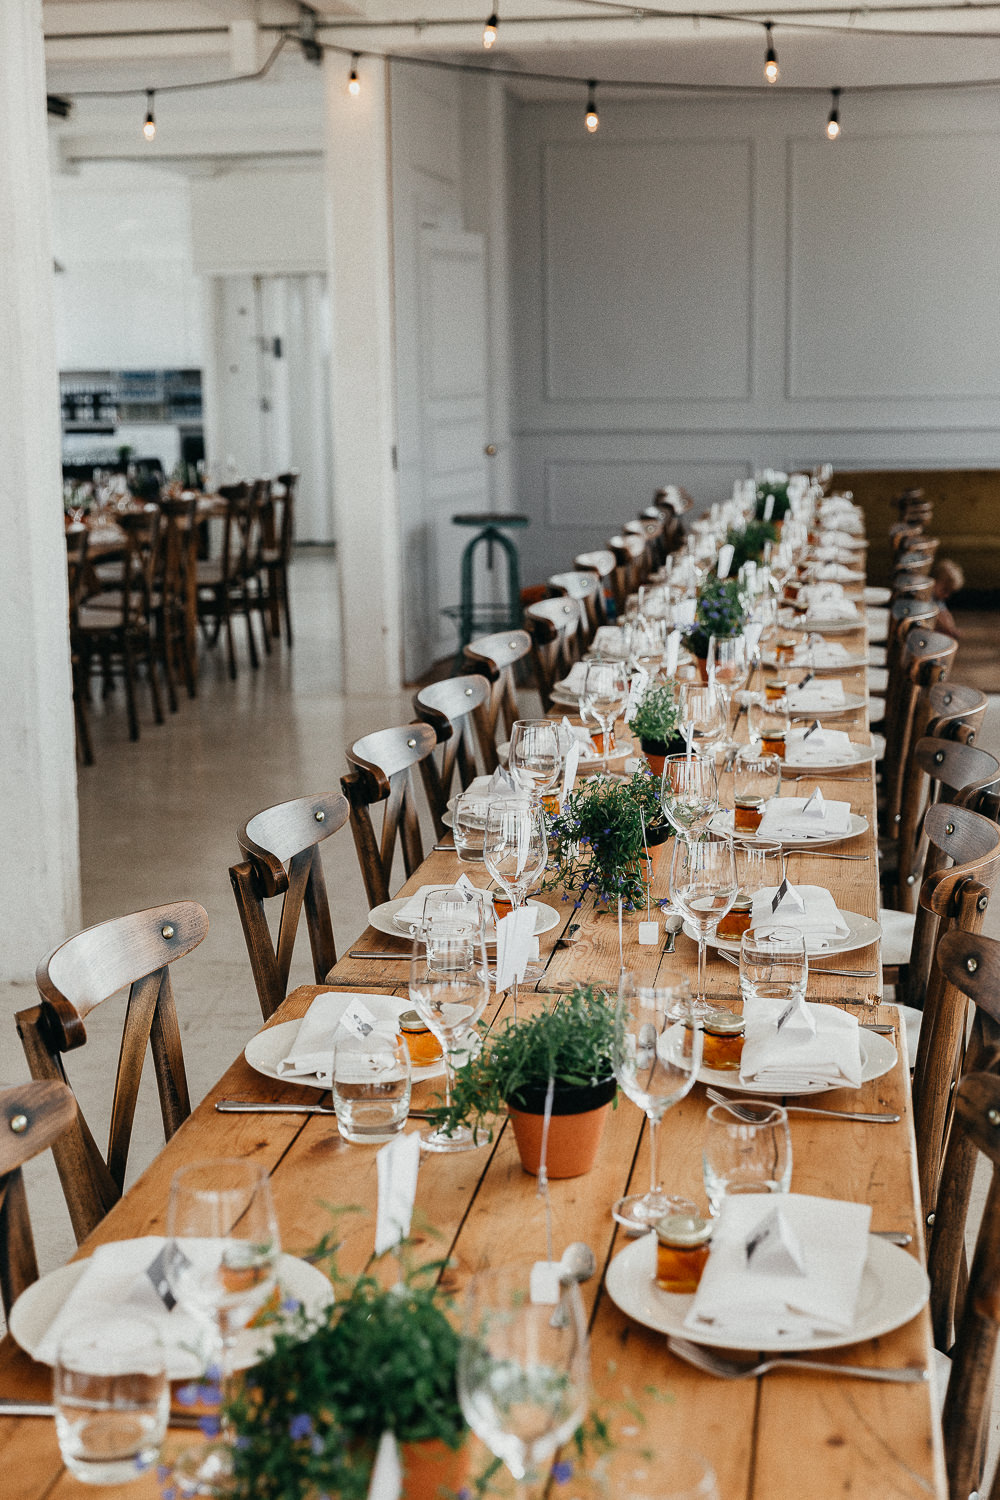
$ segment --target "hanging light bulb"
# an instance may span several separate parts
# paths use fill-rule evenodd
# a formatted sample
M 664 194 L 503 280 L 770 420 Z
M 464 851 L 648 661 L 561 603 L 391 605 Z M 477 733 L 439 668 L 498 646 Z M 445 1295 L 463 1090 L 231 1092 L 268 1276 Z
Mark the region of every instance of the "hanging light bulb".
M 484 26 L 483 35 L 483 45 L 484 49 L 488 50 L 492 48 L 497 40 L 498 28 L 498 16 L 496 12 L 492 12 Z
M 773 44 L 772 29 L 773 22 L 768 21 L 765 25 L 767 40 L 767 46 L 764 69 L 765 80 L 770 84 L 777 83 L 779 76 L 779 68 L 775 49 Z
M 361 91 L 361 87 L 357 71 L 357 65 L 361 54 L 353 53 L 351 63 L 351 69 L 347 86 L 349 94 L 353 97 L 358 97 Z
M 833 88 L 831 92 L 831 108 L 826 127 L 827 137 L 831 140 L 837 140 L 841 130 L 839 119 L 839 100 L 841 92 L 840 88 Z
M 599 126 L 599 117 L 596 104 L 596 90 L 597 84 L 596 80 L 590 80 L 588 86 L 588 98 L 585 119 L 586 130 L 591 133 L 596 132 Z
M 156 125 L 153 106 L 154 96 L 154 90 L 147 90 L 147 113 L 143 124 L 142 131 L 143 135 L 147 142 L 151 142 L 155 139 L 156 133 Z

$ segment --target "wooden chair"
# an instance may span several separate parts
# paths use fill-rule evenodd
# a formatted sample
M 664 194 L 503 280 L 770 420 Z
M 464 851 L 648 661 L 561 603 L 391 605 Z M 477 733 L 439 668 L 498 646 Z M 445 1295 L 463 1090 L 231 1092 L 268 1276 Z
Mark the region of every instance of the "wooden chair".
M 899 911 L 913 911 L 916 906 L 916 893 L 923 875 L 933 872 L 927 866 L 925 842 L 922 835 L 922 826 L 927 808 L 936 803 L 956 803 L 967 788 L 991 783 L 1000 772 L 1000 764 L 992 755 L 971 745 L 936 735 L 928 735 L 919 739 L 914 746 L 904 783 L 898 844 L 895 860 L 894 891 L 896 898 L 893 904 Z
M 263 1017 L 267 1021 L 288 994 L 290 965 L 300 918 L 304 910 L 312 957 L 315 983 L 322 983 L 337 961 L 333 929 L 319 845 L 346 824 L 351 812 L 346 798 L 340 792 L 304 797 L 268 808 L 254 815 L 236 834 L 244 860 L 230 868 L 229 874 L 244 933 Z M 272 939 L 264 903 L 282 896 L 276 944 Z
M 165 498 L 160 501 L 164 522 L 164 540 L 152 606 L 159 651 L 167 687 L 168 702 L 172 712 L 177 710 L 177 684 L 183 677 L 189 698 L 197 697 L 197 495 L 189 495 L 174 499 Z
M 581 645 L 584 650 L 589 646 L 600 625 L 607 623 L 607 612 L 602 589 L 598 576 L 590 571 L 579 570 L 552 574 L 547 581 L 549 589 L 554 595 L 576 600 L 580 608 L 580 629 Z
M 953 931 L 979 935 L 1000 869 L 1000 827 L 965 809 L 940 805 L 928 810 L 926 821 L 930 841 L 939 843 L 955 863 L 928 876 L 922 885 L 911 969 L 926 968 L 923 1015 L 913 1075 L 913 1105 L 921 1199 L 925 1214 L 935 1211 L 942 1161 L 952 1110 L 952 1088 L 961 1070 L 968 1007 L 965 998 L 934 958 L 944 934 Z
M 525 620 L 532 643 L 532 656 L 536 683 L 542 702 L 543 711 L 547 713 L 552 705 L 552 690 L 555 683 L 568 673 L 573 664 L 581 658 L 579 628 L 581 610 L 577 601 L 569 598 L 556 598 L 542 601 L 529 606 L 525 612 Z
M 953 638 L 920 628 L 906 633 L 900 670 L 890 680 L 886 703 L 885 735 L 886 739 L 886 754 L 883 761 L 884 789 L 881 810 L 883 830 L 893 835 L 900 821 L 903 773 L 911 745 L 914 740 L 913 727 L 921 690 L 928 689 L 948 675 L 959 645 Z
M 62 1082 L 34 1081 L 0 1091 L 0 1301 L 6 1316 L 23 1290 L 38 1279 L 38 1269 L 21 1168 L 28 1161 L 50 1146 L 70 1127 L 77 1113 L 76 1101 L 71 1089 Z
M 82 525 L 67 531 L 67 553 L 70 656 L 77 751 L 83 764 L 89 766 L 95 764 L 87 712 L 89 686 L 81 646 L 79 627 L 79 611 L 86 587 L 87 559 L 89 544 L 89 530 Z
M 419 723 L 377 731 L 355 742 L 345 753 L 353 770 L 341 779 L 342 788 L 350 804 L 350 820 L 365 889 L 371 908 L 392 899 L 390 885 L 397 844 L 401 847 L 406 874 L 408 878 L 423 860 L 423 850 L 412 770 L 433 753 L 437 743 L 436 729 L 427 724 Z M 381 801 L 385 804 L 380 838 L 375 836 L 370 807 Z
M 573 566 L 575 570 L 594 573 L 600 585 L 603 613 L 600 623 L 608 623 L 615 609 L 614 577 L 616 566 L 615 553 L 605 548 L 586 552 L 576 555 L 573 560 Z
M 129 991 L 113 1097 L 108 1151 L 105 1159 L 81 1114 L 52 1148 L 77 1241 L 82 1241 L 122 1195 L 135 1109 L 147 1045 L 152 1053 L 165 1136 L 168 1140 L 191 1112 L 169 965 L 199 945 L 208 930 L 208 915 L 198 903 L 186 901 L 157 907 L 101 923 L 66 940 L 39 964 L 35 976 L 42 1003 L 16 1014 L 15 1021 L 33 1078 L 66 1083 L 63 1055 L 87 1043 L 87 1020 L 96 1007 L 128 985 Z
M 499 763 L 495 738 L 489 732 L 487 720 L 491 686 L 486 678 L 476 673 L 437 682 L 418 691 L 413 700 L 417 718 L 434 728 L 441 757 L 431 755 L 420 761 L 420 768 L 435 825 L 436 838 L 444 838 L 449 830 L 442 820 L 455 786 L 456 773 L 459 789 L 466 787 L 480 771 L 491 773 Z
M 235 614 L 242 614 L 246 624 L 249 656 L 253 669 L 260 665 L 252 619 L 255 605 L 253 578 L 259 576 L 256 570 L 259 535 L 260 494 L 256 487 L 242 483 L 231 486 L 220 486 L 218 493 L 225 503 L 221 549 L 217 557 L 199 560 L 197 564 L 197 614 L 206 642 L 212 648 L 225 632 L 228 674 L 235 681 L 237 673 L 233 620 Z
M 662 543 L 664 523 L 658 512 L 655 519 L 643 516 L 627 522 L 622 526 L 623 534 L 639 536 L 643 539 L 647 555 L 647 562 L 645 566 L 646 577 L 663 565 L 666 555 Z
M 463 648 L 463 657 L 472 672 L 485 676 L 491 684 L 490 698 L 484 713 L 484 730 L 495 744 L 498 730 L 508 739 L 513 724 L 521 716 L 516 693 L 515 674 L 520 663 L 529 656 L 531 649 L 531 637 L 526 630 L 511 630 L 477 638 Z
M 634 535 L 618 534 L 608 539 L 607 548 L 615 557 L 615 567 L 611 579 L 617 616 L 623 618 L 629 596 L 635 594 L 650 572 L 645 539 Z
M 278 491 L 272 487 L 262 510 L 262 539 L 259 560 L 266 582 L 265 597 L 269 613 L 270 636 L 280 640 L 282 614 L 284 618 L 286 643 L 290 648 L 293 642 L 288 579 L 294 535 L 294 516 L 295 494 L 299 478 L 299 470 L 291 470 L 278 476 Z

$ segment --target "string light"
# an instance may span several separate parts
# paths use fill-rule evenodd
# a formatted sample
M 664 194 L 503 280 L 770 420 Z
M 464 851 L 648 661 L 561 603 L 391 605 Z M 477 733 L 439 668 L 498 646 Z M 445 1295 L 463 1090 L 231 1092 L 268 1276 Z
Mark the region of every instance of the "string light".
M 826 127 L 827 137 L 831 140 L 836 140 L 840 133 L 839 110 L 840 88 L 832 88 L 831 93 L 831 108 Z
M 357 65 L 361 54 L 353 53 L 351 61 L 351 68 L 347 87 L 349 94 L 353 97 L 359 96 L 361 87 L 357 71 Z
M 485 24 L 483 32 L 483 45 L 484 49 L 488 50 L 492 48 L 497 40 L 498 28 L 498 14 L 494 11 L 489 17 Z
M 776 52 L 773 42 L 772 29 L 773 23 L 769 20 L 765 25 L 767 40 L 767 46 L 764 69 L 764 75 L 768 84 L 775 84 L 779 78 L 779 70 Z
M 596 104 L 596 96 L 597 80 L 589 80 L 588 85 L 588 98 L 585 119 L 586 129 L 592 134 L 597 131 L 600 122 Z
M 147 142 L 152 142 L 156 135 L 156 126 L 153 105 L 155 91 L 147 89 L 147 111 L 142 130 L 143 136 Z

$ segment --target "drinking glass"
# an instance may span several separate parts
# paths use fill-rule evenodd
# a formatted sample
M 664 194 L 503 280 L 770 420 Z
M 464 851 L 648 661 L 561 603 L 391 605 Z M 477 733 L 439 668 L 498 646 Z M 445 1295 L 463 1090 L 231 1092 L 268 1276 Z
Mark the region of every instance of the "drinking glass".
M 609 772 L 609 750 L 615 722 L 624 709 L 627 701 L 629 684 L 626 664 L 622 661 L 595 661 L 588 664 L 580 703 L 582 717 L 595 719 L 602 731 L 602 765 L 605 773 Z
M 376 1032 L 365 1038 L 345 1037 L 334 1045 L 332 1076 L 332 1096 L 340 1135 L 351 1144 L 379 1144 L 389 1141 L 405 1127 L 410 1105 L 411 1079 L 409 1050 L 403 1040 Z
M 731 841 L 703 835 L 695 837 L 676 837 L 674 844 L 670 881 L 671 899 L 698 931 L 698 997 L 694 1012 L 697 1017 L 705 1016 L 709 1008 L 705 1001 L 705 969 L 707 938 L 734 903 L 738 890 L 734 852 Z
M 660 801 L 665 817 L 681 835 L 686 835 L 701 826 L 707 817 L 718 809 L 718 778 L 714 760 L 704 756 L 679 754 L 665 757 L 661 780 Z
M 632 1230 L 647 1230 L 669 1213 L 695 1211 L 690 1201 L 665 1195 L 659 1179 L 658 1150 L 658 1127 L 666 1111 L 691 1091 L 701 1064 L 703 1033 L 694 1016 L 694 1004 L 688 996 L 674 989 L 640 986 L 632 973 L 623 972 L 619 986 L 611 1064 L 617 1081 L 627 1096 L 645 1112 L 649 1123 L 650 1188 L 645 1194 L 632 1194 L 615 1201 L 613 1218 Z
M 466 1052 L 469 1038 L 489 999 L 490 981 L 484 941 L 480 932 L 479 938 L 445 938 L 424 949 L 415 942 L 410 965 L 409 996 L 421 1017 L 443 1046 L 446 1075 L 446 1104 L 450 1105 L 454 1078 L 455 1054 Z M 421 1149 L 438 1152 L 469 1150 L 479 1144 L 473 1131 L 465 1126 L 454 1128 L 450 1135 L 441 1129 L 422 1134 Z
M 138 1478 L 156 1463 L 167 1429 L 170 1399 L 164 1352 L 155 1325 L 139 1317 L 102 1318 L 75 1323 L 61 1339 L 52 1378 L 56 1429 L 61 1456 L 70 1472 L 83 1483 L 112 1486 Z
M 463 886 L 429 891 L 424 900 L 421 923 L 417 934 L 428 946 L 444 938 L 475 938 L 484 931 L 490 907 L 489 892 L 469 889 Z
M 763 888 L 776 888 L 782 881 L 784 869 L 784 852 L 779 840 L 745 840 L 735 837 L 733 843 L 740 897 L 752 897 Z
M 739 977 L 741 995 L 747 1013 L 759 999 L 779 1000 L 788 1003 L 796 1002 L 805 996 L 808 978 L 808 963 L 804 935 L 792 927 L 776 926 L 766 930 L 749 930 L 743 934 L 741 941 Z
M 748 714 L 749 732 L 755 748 L 767 755 L 774 755 L 783 761 L 789 724 L 789 714 L 786 698 L 751 703 Z
M 721 746 L 728 749 L 731 743 L 730 730 L 732 697 L 735 692 L 746 687 L 750 670 L 750 657 L 745 636 L 740 634 L 729 636 L 710 636 L 707 660 L 710 681 L 713 677 L 723 703 L 724 713 L 724 732 Z
M 631 1446 L 616 1446 L 587 1465 L 591 1479 L 583 1479 L 583 1495 L 594 1500 L 721 1500 L 716 1474 L 708 1462 L 700 1453 L 690 1449 L 663 1445 L 656 1441 L 648 1450 Z
M 540 798 L 555 786 L 561 772 L 563 760 L 557 723 L 552 719 L 516 720 L 511 730 L 509 745 L 508 767 L 525 790 Z
M 548 857 L 548 834 L 545 814 L 539 805 L 526 798 L 505 798 L 492 801 L 488 811 L 483 845 L 484 861 L 488 871 L 501 886 L 512 908 L 517 909 L 523 905 L 528 893 L 541 879 Z M 516 1020 L 518 987 L 516 979 L 513 986 L 513 1001 Z
M 453 836 L 458 857 L 462 862 L 483 863 L 483 842 L 487 813 L 493 797 L 466 792 L 458 796 L 452 808 Z
M 681 684 L 681 723 L 694 725 L 694 748 L 703 750 L 710 746 L 714 746 L 724 733 L 727 721 L 726 710 L 722 695 L 714 685 L 697 682 L 686 682 Z
M 589 1353 L 586 1323 L 578 1283 L 560 1283 L 558 1304 L 532 1301 L 529 1292 L 531 1265 L 527 1262 L 515 1262 L 476 1274 L 467 1289 L 458 1359 L 457 1382 L 460 1407 L 470 1427 L 505 1465 L 516 1480 L 532 1482 L 541 1477 L 541 1470 L 584 1418 L 589 1394 Z
M 752 1100 L 752 1106 L 760 1118 L 751 1124 L 739 1119 L 724 1105 L 714 1104 L 707 1110 L 706 1131 L 703 1148 L 703 1178 L 712 1216 L 718 1216 L 724 1196 L 738 1194 L 787 1193 L 791 1187 L 792 1155 L 787 1113 L 783 1107 Z
M 738 755 L 734 763 L 734 831 L 738 836 L 756 833 L 766 803 L 779 794 L 781 781 L 781 762 L 778 756 L 764 752 L 759 742 L 745 747 Z
M 178 1303 L 213 1326 L 217 1345 L 220 1386 L 224 1389 L 230 1366 L 232 1347 L 239 1332 L 267 1300 L 275 1287 L 280 1247 L 279 1233 L 267 1175 L 259 1165 L 244 1159 L 213 1159 L 180 1169 L 172 1179 L 166 1217 L 165 1277 Z M 227 1493 L 232 1474 L 231 1433 L 224 1424 L 218 1439 L 182 1454 L 174 1467 L 181 1488 L 208 1495 Z

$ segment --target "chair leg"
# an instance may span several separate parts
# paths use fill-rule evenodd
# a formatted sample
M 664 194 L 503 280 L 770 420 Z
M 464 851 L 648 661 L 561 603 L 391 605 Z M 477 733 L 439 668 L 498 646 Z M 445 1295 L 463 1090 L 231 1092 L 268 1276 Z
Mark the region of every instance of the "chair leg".
M 282 563 L 278 574 L 280 582 L 281 602 L 284 611 L 286 640 L 288 647 L 292 647 L 293 639 L 287 569 Z
M 130 643 L 126 639 L 122 644 L 123 682 L 125 691 L 130 740 L 138 741 L 140 734 L 135 698 L 134 667 L 134 662 Z
M 73 703 L 78 745 L 82 762 L 86 767 L 95 764 L 86 709 L 85 694 L 80 675 L 80 663 L 76 661 L 73 665 Z
M 155 724 L 160 725 L 164 724 L 164 715 L 157 677 L 157 666 L 155 649 L 152 640 L 147 638 L 145 645 L 145 659 L 150 696 L 152 701 Z
M 274 567 L 268 567 L 268 605 L 270 617 L 270 630 L 275 639 L 280 638 L 281 630 L 281 602 L 278 585 L 279 569 Z
M 242 593 L 242 608 L 247 627 L 249 651 L 252 669 L 258 670 L 260 663 L 253 626 L 251 602 L 244 586 Z
M 231 680 L 235 681 L 237 677 L 237 667 L 235 653 L 235 646 L 231 614 L 227 604 L 224 614 L 224 624 L 225 628 L 228 669 Z

